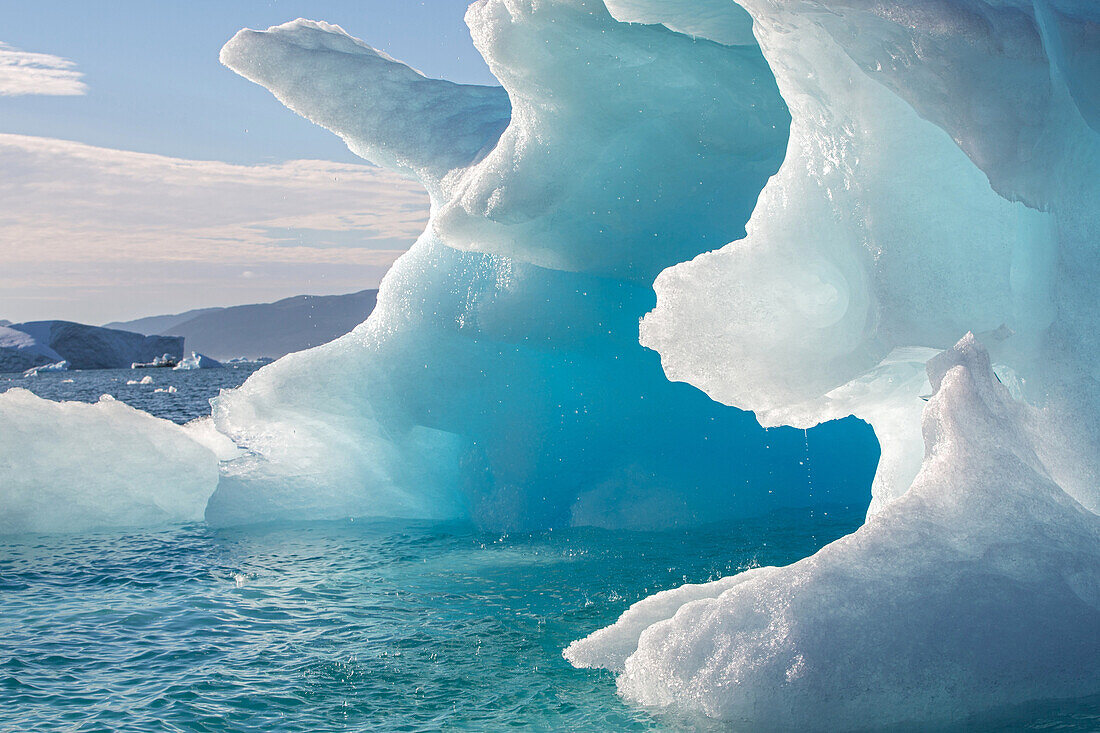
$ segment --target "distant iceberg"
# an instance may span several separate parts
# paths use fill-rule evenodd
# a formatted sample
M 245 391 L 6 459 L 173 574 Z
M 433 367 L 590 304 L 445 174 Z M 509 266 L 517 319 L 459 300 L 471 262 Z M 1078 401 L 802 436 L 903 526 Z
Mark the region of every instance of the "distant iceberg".
M 172 355 L 167 353 L 156 357 L 147 362 L 131 362 L 130 369 L 172 368 L 174 368 L 181 362 L 181 357 Z
M 196 352 L 192 351 L 189 357 L 182 358 L 173 370 L 189 370 L 200 369 L 223 368 L 223 364 L 212 358 Z
M 58 362 L 32 368 L 25 371 L 24 376 L 32 377 L 37 375 L 40 372 L 48 372 L 67 371 L 72 367 L 66 359 Z
M 64 361 L 63 357 L 44 343 L 37 340 L 32 334 L 12 328 L 8 325 L 0 325 L 0 372 L 26 372 L 38 366 Z
M 151 336 L 65 321 L 39 321 L 0 326 L 0 372 L 21 372 L 34 368 L 67 360 L 72 369 L 128 368 L 133 362 L 146 362 L 165 354 L 178 360 L 182 355 L 183 339 L 175 337 Z

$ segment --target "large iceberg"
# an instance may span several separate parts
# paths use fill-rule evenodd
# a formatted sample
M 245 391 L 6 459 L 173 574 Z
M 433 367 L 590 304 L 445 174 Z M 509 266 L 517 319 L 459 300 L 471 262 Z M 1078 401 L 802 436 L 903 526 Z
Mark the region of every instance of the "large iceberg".
M 467 15 L 475 42 L 503 87 L 477 87 L 430 79 L 326 23 L 303 20 L 238 35 L 223 48 L 222 62 L 271 90 L 292 109 L 341 135 L 361 156 L 418 179 L 433 199 L 429 228 L 384 280 L 373 316 L 341 340 L 278 360 L 215 401 L 213 419 L 182 428 L 116 403 L 50 403 L 19 389 L 0 394 L 0 532 L 49 531 L 207 519 L 214 524 L 357 516 L 468 517 L 488 526 L 667 526 L 821 501 L 870 502 L 866 525 L 803 561 L 658 593 L 564 651 L 576 666 L 614 669 L 622 695 L 647 707 L 693 711 L 760 729 L 839 729 L 958 720 L 999 707 L 1100 693 L 1100 297 L 1100 9 L 1086 0 L 489 0 L 478 0 Z M 63 358 L 53 325 L 0 326 L 6 356 L 46 364 Z
M 637 602 L 615 624 L 571 645 L 564 655 L 578 667 L 604 667 L 621 672 L 617 685 L 625 696 L 651 707 L 674 706 L 767 729 L 832 731 L 904 724 L 960 721 L 975 713 L 1016 707 L 1038 700 L 1094 695 L 1100 687 L 1100 519 L 1056 485 L 1042 456 L 1051 455 L 1051 437 L 1042 430 L 1044 419 L 1034 408 L 1015 400 L 994 375 L 986 351 L 970 336 L 928 364 L 935 394 L 925 409 L 923 427 L 928 452 L 918 476 L 904 496 L 883 506 L 861 529 L 792 566 L 758 568 L 714 583 L 671 590 Z
M 0 325 L 0 373 L 21 371 L 65 361 L 74 369 L 95 369 L 128 368 L 132 362 L 147 362 L 166 353 L 177 360 L 182 357 L 184 339 L 170 336 L 153 336 L 65 321 L 37 321 L 24 323 Z
M 1092 510 L 1100 509 L 1100 402 L 1095 281 L 1100 272 L 1100 140 L 1092 114 L 1076 92 L 1100 60 L 1099 9 L 1092 3 L 838 2 L 793 3 L 746 0 L 758 37 L 794 118 L 784 167 L 763 191 L 744 239 L 666 271 L 655 282 L 659 305 L 642 323 L 642 342 L 660 352 L 668 377 L 697 385 L 718 401 L 754 411 L 765 425 L 811 425 L 838 415 L 856 414 L 872 424 L 883 448 L 871 511 L 906 491 L 921 464 L 919 417 L 927 390 L 922 367 L 929 356 L 972 330 L 989 346 L 999 377 L 1036 405 L 1050 406 L 1048 429 L 1063 433 L 1067 458 L 1051 465 L 1062 485 Z M 649 7 L 648 22 L 674 22 L 677 12 L 661 3 L 617 0 L 634 8 Z
M 762 186 L 779 169 L 787 139 L 790 116 L 744 17 L 739 46 L 699 41 L 661 27 L 621 24 L 598 2 L 521 3 L 493 1 L 472 5 L 467 16 L 475 42 L 504 88 L 460 85 L 429 79 L 328 24 L 300 20 L 263 31 L 242 30 L 222 51 L 222 62 L 271 90 L 292 109 L 340 134 L 356 153 L 421 180 L 433 199 L 430 227 L 383 281 L 374 314 L 351 334 L 320 348 L 287 357 L 255 374 L 241 389 L 221 396 L 213 408 L 216 426 L 251 453 L 228 467 L 206 515 L 213 524 L 343 516 L 471 517 L 488 526 L 587 524 L 644 527 L 715 520 L 783 506 L 835 501 L 864 503 L 877 449 L 870 431 L 853 421 L 812 431 L 763 431 L 751 415 L 719 406 L 692 388 L 667 382 L 656 354 L 638 345 L 638 319 L 655 305 L 652 281 L 662 269 L 740 236 Z
M 866 487 L 867 436 L 846 423 L 810 432 L 759 429 L 748 409 L 766 425 L 809 427 L 853 414 L 872 424 L 882 448 L 865 528 L 798 563 L 659 594 L 565 652 L 575 664 L 616 669 L 622 694 L 647 706 L 684 708 L 762 728 L 843 728 L 957 718 L 1004 705 L 1100 691 L 1100 345 L 1095 284 L 1100 273 L 1100 9 L 1083 0 L 590 0 L 479 0 L 466 15 L 475 41 L 503 89 L 430 80 L 328 24 L 300 20 L 262 32 L 242 31 L 222 50 L 223 63 L 270 89 L 292 109 L 341 135 L 359 155 L 420 179 L 433 198 L 430 227 L 384 281 L 372 318 L 345 338 L 272 364 L 215 403 L 214 424 L 249 453 L 229 463 L 206 512 L 212 523 L 366 515 L 475 518 L 486 524 L 561 523 L 643 526 L 723 516 L 809 500 L 811 490 L 851 502 L 844 475 Z

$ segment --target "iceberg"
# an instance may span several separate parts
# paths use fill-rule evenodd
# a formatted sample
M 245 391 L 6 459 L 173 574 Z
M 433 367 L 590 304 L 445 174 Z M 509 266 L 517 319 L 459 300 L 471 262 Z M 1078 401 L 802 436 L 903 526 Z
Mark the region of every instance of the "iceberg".
M 43 372 L 49 372 L 66 371 L 70 370 L 70 364 L 66 359 L 58 362 L 32 368 L 25 371 L 23 376 L 28 377 L 37 376 L 38 373 Z
M 145 362 L 131 362 L 130 369 L 161 368 L 174 368 L 181 361 L 181 357 L 166 353 L 152 359 L 151 361 Z
M 222 63 L 270 90 L 291 109 L 338 134 L 362 157 L 421 180 L 433 200 L 429 228 L 383 281 L 373 315 L 347 337 L 267 366 L 214 404 L 215 427 L 249 452 L 228 463 L 206 513 L 216 525 L 284 518 L 357 516 L 474 517 L 485 524 L 641 526 L 727 516 L 807 499 L 814 488 L 851 503 L 857 495 L 844 478 L 872 486 L 866 526 L 802 562 L 657 594 L 565 651 L 577 666 L 612 668 L 625 698 L 650 707 L 685 709 L 759 728 L 838 729 L 951 720 L 1010 704 L 1094 694 L 1100 689 L 1100 347 L 1095 283 L 1100 275 L 1100 9 L 1086 0 L 738 0 L 478 0 L 466 14 L 473 39 L 503 88 L 475 87 L 428 79 L 332 25 L 305 20 L 239 34 L 222 49 Z M 834 420 L 853 414 L 872 425 L 882 452 L 870 483 L 867 432 Z M 797 477 L 813 450 L 792 427 L 811 431 L 817 475 Z
M 833 502 L 864 504 L 877 450 L 869 429 L 852 421 L 812 431 L 761 429 L 752 415 L 720 406 L 693 388 L 668 382 L 655 355 L 638 344 L 638 319 L 655 306 L 652 281 L 662 269 L 741 236 L 761 188 L 780 167 L 791 117 L 758 47 L 698 41 L 665 28 L 616 22 L 600 2 L 505 3 L 474 3 L 467 16 L 474 40 L 503 87 L 464 86 L 426 77 L 329 24 L 302 19 L 263 31 L 242 30 L 222 49 L 222 63 L 270 90 L 293 110 L 340 135 L 362 157 L 419 179 L 433 199 L 429 228 L 387 275 L 370 318 L 347 336 L 315 349 L 289 355 L 252 375 L 242 388 L 219 395 L 212 410 L 216 427 L 249 453 L 227 466 L 206 517 L 218 526 L 271 520 L 368 516 L 471 518 L 489 527 L 588 525 L 641 528 L 710 521 L 788 506 Z M 742 39 L 751 37 L 748 15 L 735 17 Z
M 685 709 L 762 728 L 827 730 L 952 721 L 995 708 L 1093 694 L 1100 690 L 1100 534 L 1100 421 L 1095 321 L 1100 303 L 1090 282 L 1100 268 L 1100 146 L 1094 104 L 1100 48 L 1096 6 L 1086 3 L 782 2 L 743 0 L 762 50 L 792 113 L 790 144 L 781 171 L 764 187 L 743 239 L 665 271 L 654 282 L 659 304 L 642 322 L 641 341 L 659 352 L 668 377 L 694 384 L 722 403 L 755 411 L 764 425 L 808 425 L 851 413 L 871 423 L 883 449 L 865 527 L 787 568 L 760 568 L 708 586 L 683 588 L 643 600 L 612 626 L 573 644 L 564 653 L 576 666 L 616 669 L 621 694 L 648 707 Z M 718 38 L 724 31 L 691 8 L 640 0 L 621 0 L 621 17 Z M 965 331 L 979 332 L 937 356 Z
M 192 351 L 190 356 L 182 358 L 179 363 L 174 366 L 172 370 L 190 370 L 199 369 L 222 368 L 224 364 L 212 358 L 196 352 Z
M 0 372 L 24 372 L 29 371 L 37 366 L 60 362 L 64 358 L 45 343 L 41 343 L 32 335 L 21 330 L 11 328 L 10 324 L 0 325 Z
M 238 34 L 222 49 L 221 62 L 270 90 L 292 110 L 340 135 L 356 154 L 421 181 L 433 200 L 428 229 L 383 281 L 372 316 L 347 336 L 267 365 L 214 401 L 212 418 L 179 427 L 105 398 L 95 405 L 51 403 L 18 389 L 0 395 L 0 532 L 57 531 L 198 520 L 216 525 L 367 516 L 471 519 L 487 527 L 584 525 L 641 528 L 688 524 L 824 501 L 868 505 L 865 526 L 801 561 L 657 593 L 563 651 L 576 667 L 612 669 L 623 698 L 655 710 L 688 711 L 757 729 L 835 730 L 957 722 L 997 708 L 1097 694 L 1100 686 L 1100 303 L 1100 9 L 1087 0 L 478 0 L 466 14 L 474 40 L 502 87 L 481 87 L 430 79 L 330 24 L 304 20 Z M 65 359 L 51 325 L 0 326 L 0 357 L 46 364 Z
M 242 450 L 226 436 L 218 431 L 214 425 L 211 417 L 194 419 L 182 426 L 190 438 L 213 452 L 219 461 L 228 461 L 242 456 Z
M 134 361 L 148 361 L 164 353 L 177 360 L 182 353 L 183 339 L 175 337 L 152 336 L 64 321 L 38 321 L 0 326 L 0 372 L 18 372 L 67 360 L 71 369 L 95 369 L 126 368 Z
M 201 521 L 208 500 L 218 481 L 218 461 L 209 438 L 199 440 L 196 433 L 133 408 L 104 395 L 98 403 L 55 402 L 37 397 L 25 389 L 13 388 L 0 395 L 0 534 L 39 532 L 70 532 Z
M 856 414 L 874 426 L 883 454 L 873 490 L 872 512 L 907 490 L 921 464 L 920 418 L 924 360 L 970 330 L 982 336 L 1002 378 L 1017 385 L 1026 400 L 1049 409 L 1050 429 L 1062 432 L 1073 454 L 1057 464 L 1059 483 L 1092 510 L 1100 509 L 1100 419 L 1095 324 L 1100 304 L 1089 281 L 1098 272 L 1100 139 L 1064 80 L 1081 77 L 1100 52 L 1092 3 L 1050 3 L 1050 14 L 1014 3 L 789 3 L 744 1 L 793 118 L 787 159 L 761 194 L 744 239 L 663 272 L 655 284 L 659 304 L 641 325 L 642 342 L 660 353 L 668 377 L 695 385 L 720 402 L 754 411 L 763 424 L 809 426 L 837 415 Z M 1061 54 L 1055 25 L 1084 35 L 1071 55 Z M 633 2 L 650 7 L 649 22 L 672 16 L 660 4 Z

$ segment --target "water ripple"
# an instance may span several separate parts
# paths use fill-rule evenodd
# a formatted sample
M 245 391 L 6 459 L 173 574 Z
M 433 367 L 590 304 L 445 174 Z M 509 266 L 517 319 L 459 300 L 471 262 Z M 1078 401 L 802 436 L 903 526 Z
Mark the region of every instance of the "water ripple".
M 663 588 L 720 577 L 753 563 L 786 563 L 851 530 L 862 521 L 858 511 L 832 511 L 827 518 L 780 517 L 690 533 L 650 533 L 573 530 L 498 537 L 455 526 L 355 522 L 276 527 L 245 531 L 214 531 L 200 524 L 161 531 L 64 537 L 25 537 L 0 544 L 0 729 L 14 731 L 58 730 L 171 731 L 276 730 L 284 731 L 587 730 L 702 730 L 716 727 L 697 720 L 656 719 L 619 701 L 610 674 L 572 669 L 559 655 L 565 644 L 609 623 L 632 602 Z M 1093 712 L 1057 710 L 1030 719 L 1033 729 L 1094 730 L 1100 720 Z

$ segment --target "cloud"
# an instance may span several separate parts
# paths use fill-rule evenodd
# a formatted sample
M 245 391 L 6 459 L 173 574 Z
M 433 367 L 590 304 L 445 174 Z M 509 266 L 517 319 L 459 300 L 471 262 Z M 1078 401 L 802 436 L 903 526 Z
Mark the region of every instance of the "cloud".
M 0 41 L 0 96 L 39 95 L 68 96 L 85 94 L 88 88 L 81 80 L 83 74 L 75 70 L 76 64 L 71 60 L 50 54 L 25 52 Z
M 129 288 L 135 297 L 155 298 L 175 285 L 180 299 L 189 288 L 196 298 L 218 298 L 197 305 L 245 302 L 273 291 L 273 298 L 300 292 L 344 292 L 372 286 L 425 228 L 429 203 L 421 186 L 377 167 L 310 160 L 251 166 L 174 158 L 95 147 L 57 139 L 0 134 L 0 304 L 4 318 L 43 317 L 39 295 L 52 292 L 60 300 L 78 291 L 93 294 L 84 304 L 104 320 L 114 318 L 112 289 Z M 137 316 L 146 311 L 130 300 Z

